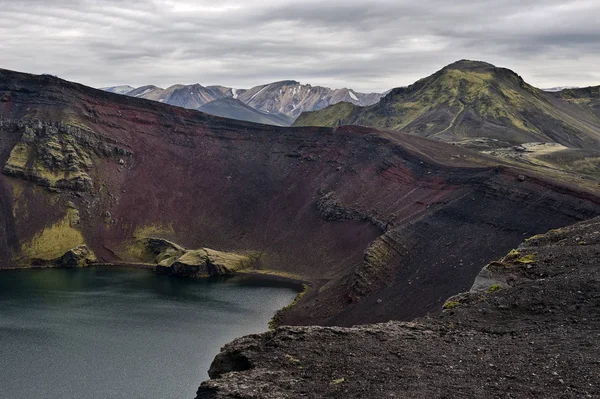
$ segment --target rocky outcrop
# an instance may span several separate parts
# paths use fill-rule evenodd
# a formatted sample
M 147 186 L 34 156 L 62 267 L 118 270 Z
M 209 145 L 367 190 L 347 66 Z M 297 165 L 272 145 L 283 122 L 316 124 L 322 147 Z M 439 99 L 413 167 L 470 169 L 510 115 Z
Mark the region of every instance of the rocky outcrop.
M 334 192 L 329 192 L 324 194 L 323 194 L 317 203 L 317 210 L 323 219 L 329 221 L 357 220 L 366 221 L 371 223 L 382 231 L 387 231 L 388 223 L 380 219 L 376 216 L 368 212 L 344 206 L 338 198 L 336 197 Z
M 152 237 L 150 238 L 142 239 L 140 243 L 142 246 L 142 251 L 141 260 L 152 263 L 164 266 L 169 266 L 178 258 L 186 253 L 186 249 L 172 242 L 165 239 Z
M 236 271 L 252 267 L 255 261 L 249 256 L 235 254 L 218 251 L 206 248 L 196 250 L 191 250 L 187 251 L 180 257 L 175 260 L 171 265 L 167 266 L 163 264 L 157 266 L 157 273 L 173 275 L 198 278 L 211 276 L 232 274 Z
M 251 255 L 243 255 L 218 251 L 207 248 L 203 248 L 195 250 L 188 250 L 176 244 L 164 239 L 156 238 L 143 239 L 141 244 L 145 247 L 143 260 L 157 264 L 156 269 L 157 273 L 162 274 L 186 277 L 199 278 L 211 276 L 232 274 L 236 271 L 243 269 L 250 268 L 255 264 L 256 258 Z
M 600 217 L 531 238 L 498 262 L 486 267 L 485 276 L 501 282 L 484 287 L 480 278 L 477 292 L 466 293 L 447 300 L 444 313 L 410 322 L 393 322 L 349 328 L 323 327 L 282 327 L 267 333 L 240 338 L 225 346 L 208 370 L 212 380 L 202 383 L 196 398 L 285 398 L 308 397 L 351 398 L 400 396 L 404 398 L 440 397 L 499 398 L 511 397 L 546 398 L 591 398 L 600 395 L 598 368 L 600 321 Z
M 355 302 L 367 296 L 377 289 L 380 285 L 385 285 L 388 280 L 393 278 L 394 271 L 392 259 L 401 257 L 406 253 L 407 249 L 402 243 L 402 239 L 398 233 L 394 231 L 388 231 L 372 243 L 367 249 L 364 254 L 364 259 L 356 269 L 350 280 L 351 286 L 348 295 L 350 301 Z
M 93 180 L 90 174 L 93 164 L 93 159 L 97 157 L 109 158 L 130 156 L 131 152 L 109 142 L 89 129 L 75 124 L 20 120 L 21 121 L 0 121 L 0 131 L 6 131 L 12 134 L 22 132 L 21 140 L 14 146 L 2 170 L 5 175 L 25 179 L 50 189 L 63 189 L 82 192 L 90 192 L 93 188 Z
M 64 254 L 58 258 L 50 260 L 34 259 L 32 261 L 32 266 L 45 267 L 58 267 L 69 268 L 86 267 L 97 261 L 97 258 L 91 249 L 84 245 L 69 250 Z

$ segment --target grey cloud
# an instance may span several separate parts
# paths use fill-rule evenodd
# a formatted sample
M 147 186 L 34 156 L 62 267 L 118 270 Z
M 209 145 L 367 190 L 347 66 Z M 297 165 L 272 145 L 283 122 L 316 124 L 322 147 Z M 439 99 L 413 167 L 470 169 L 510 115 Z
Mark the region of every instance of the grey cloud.
M 125 2 L 114 0 L 0 0 L 1 67 L 36 73 L 50 73 L 93 86 L 155 84 L 165 87 L 175 83 L 221 84 L 237 87 L 246 87 L 281 79 L 291 79 L 334 87 L 349 87 L 364 91 L 382 91 L 392 87 L 409 84 L 460 58 L 480 59 L 514 69 L 534 85 L 543 86 L 600 84 L 600 73 L 596 72 L 600 56 L 600 26 L 595 22 L 600 6 L 596 0 L 506 0 L 453 1 L 429 0 L 412 1 L 384 0 L 363 1 L 311 0 L 219 0 L 132 0 Z

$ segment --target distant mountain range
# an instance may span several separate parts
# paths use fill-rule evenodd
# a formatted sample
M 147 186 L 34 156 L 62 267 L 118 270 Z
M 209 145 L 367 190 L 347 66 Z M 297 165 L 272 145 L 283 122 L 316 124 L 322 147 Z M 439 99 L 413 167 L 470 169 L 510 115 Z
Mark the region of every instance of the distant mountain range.
M 202 107 L 201 111 L 215 115 L 269 124 L 290 126 L 301 113 L 308 111 L 315 111 L 340 102 L 345 102 L 360 106 L 367 106 L 377 103 L 384 94 L 376 93 L 360 93 L 350 89 L 332 89 L 324 87 L 304 84 L 291 80 L 257 86 L 248 90 L 219 86 L 203 86 L 199 84 L 189 85 L 174 85 L 165 89 L 151 85 L 135 88 L 126 85 L 102 88 L 104 91 L 162 102 L 171 105 L 192 109 L 198 109 Z M 215 101 L 220 101 L 210 106 L 205 105 Z M 226 101 L 221 99 L 230 99 L 239 101 Z
M 547 88 L 542 89 L 543 91 L 550 92 L 559 92 L 568 89 L 576 89 L 579 87 L 573 86 L 561 86 L 557 87 Z

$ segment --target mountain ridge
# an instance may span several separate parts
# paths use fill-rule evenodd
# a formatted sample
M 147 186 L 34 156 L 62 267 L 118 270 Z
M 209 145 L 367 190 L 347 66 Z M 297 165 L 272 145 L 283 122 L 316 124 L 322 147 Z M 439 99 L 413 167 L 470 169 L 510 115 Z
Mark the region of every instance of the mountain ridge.
M 197 110 L 203 112 L 213 115 L 227 118 L 277 126 L 289 126 L 293 123 L 293 119 L 283 114 L 271 114 L 259 111 L 247 105 L 239 99 L 232 97 L 223 97 L 200 106 Z
M 350 102 L 358 105 L 370 105 L 380 100 L 381 94 L 377 93 L 360 93 L 348 88 L 338 89 L 332 89 L 327 87 L 304 84 L 294 80 L 283 80 L 257 86 L 250 89 L 238 89 L 222 86 L 203 86 L 198 84 L 186 85 L 173 85 L 165 89 L 151 85 L 143 86 L 127 91 L 121 86 L 102 88 L 106 91 L 163 102 L 168 104 L 191 109 L 196 109 L 210 102 L 227 97 L 238 99 L 257 111 L 273 115 L 280 115 L 294 119 L 304 111 L 320 109 L 329 105 L 344 101 Z M 235 110 L 230 110 L 231 114 L 235 114 Z
M 461 60 L 446 66 L 435 73 L 408 86 L 394 89 L 373 106 L 360 107 L 337 104 L 322 110 L 303 114 L 295 121 L 294 126 L 334 126 L 342 124 L 353 124 L 400 131 L 450 142 L 483 138 L 499 141 L 496 146 L 517 145 L 526 142 L 555 142 L 569 147 L 586 148 L 600 148 L 600 119 L 564 102 L 559 104 L 558 96 L 544 92 L 528 84 L 517 74 L 509 69 L 496 67 L 488 63 L 477 61 Z

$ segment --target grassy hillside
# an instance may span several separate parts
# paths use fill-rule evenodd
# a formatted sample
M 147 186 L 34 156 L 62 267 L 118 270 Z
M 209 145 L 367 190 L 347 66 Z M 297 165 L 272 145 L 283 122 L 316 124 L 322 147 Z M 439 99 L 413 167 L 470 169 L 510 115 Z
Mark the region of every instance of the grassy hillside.
M 345 121 L 351 120 L 355 111 L 361 109 L 361 107 L 345 102 L 341 102 L 318 111 L 306 112 L 301 114 L 292 126 L 328 126 L 332 127 L 340 125 Z
M 354 124 L 400 131 L 445 141 L 467 143 L 484 139 L 491 148 L 538 141 L 559 143 L 567 147 L 582 148 L 589 147 L 598 148 L 600 136 L 600 118 L 592 113 L 586 112 L 577 106 L 533 87 L 512 71 L 482 62 L 463 60 L 450 65 L 430 76 L 420 80 L 408 87 L 394 89 L 377 104 L 369 107 L 351 107 L 347 104 L 332 106 L 320 111 L 301 115 L 293 126 L 334 126 L 342 124 Z
M 563 100 L 567 102 L 578 106 L 582 108 L 586 111 L 591 111 L 598 117 L 600 117 L 600 86 L 595 86 L 591 87 L 574 89 L 565 89 L 556 94 Z

